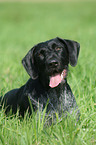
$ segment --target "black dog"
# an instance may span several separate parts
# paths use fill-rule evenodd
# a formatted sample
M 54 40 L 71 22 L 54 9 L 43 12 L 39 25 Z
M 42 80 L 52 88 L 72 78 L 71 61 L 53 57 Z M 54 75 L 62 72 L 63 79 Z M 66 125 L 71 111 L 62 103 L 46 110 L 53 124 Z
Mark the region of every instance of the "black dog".
M 76 114 L 79 112 L 78 107 L 76 103 L 75 98 L 67 82 L 66 77 L 67 75 L 68 65 L 70 62 L 71 66 L 76 66 L 79 53 L 80 46 L 79 43 L 75 42 L 76 41 L 62 39 L 57 37 L 57 38 L 44 42 L 38 44 L 31 49 L 23 59 L 22 61 L 23 65 L 27 72 L 30 76 L 31 77 L 26 84 L 21 87 L 22 88 L 12 90 L 5 94 L 4 98 L 1 97 L 2 102 L 1 105 L 5 104 L 4 107 L 6 107 L 6 114 L 11 108 L 13 113 L 14 113 L 18 112 L 17 111 L 18 106 L 20 111 L 19 110 L 20 115 L 24 116 L 24 112 L 25 113 L 27 109 L 31 115 L 32 111 L 32 110 L 30 106 L 30 101 L 34 111 L 39 110 L 37 109 L 42 110 L 45 108 L 46 104 L 48 104 L 47 106 L 46 115 L 49 111 L 49 116 L 54 115 L 57 111 L 59 115 L 59 117 L 67 111 L 72 114 L 72 111 L 77 109 Z

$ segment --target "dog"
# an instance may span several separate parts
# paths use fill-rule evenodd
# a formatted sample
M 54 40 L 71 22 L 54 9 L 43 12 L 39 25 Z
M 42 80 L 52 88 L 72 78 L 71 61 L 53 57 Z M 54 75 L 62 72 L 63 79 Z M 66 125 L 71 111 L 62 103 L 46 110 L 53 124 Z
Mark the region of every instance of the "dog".
M 1 97 L 1 106 L 4 106 L 6 115 L 12 108 L 12 113 L 16 114 L 18 107 L 19 109 L 19 113 L 23 118 L 25 113 L 28 109 L 28 111 L 30 115 L 32 114 L 32 110 L 35 111 L 40 110 L 41 112 L 45 108 L 47 103 L 46 115 L 47 114 L 50 116 L 55 116 L 56 112 L 58 113 L 59 117 L 61 117 L 66 112 L 70 112 L 68 113 L 72 114 L 73 110 L 76 110 L 76 115 L 79 114 L 79 110 L 74 96 L 69 85 L 68 86 L 67 79 L 68 65 L 75 66 L 77 63 L 80 48 L 80 44 L 78 42 L 71 40 L 64 39 L 57 37 L 56 38 L 49 40 L 45 42 L 42 42 L 34 46 L 27 54 L 22 60 L 22 63 L 25 69 L 29 75 L 30 77 L 26 84 L 25 84 L 19 88 L 11 90 L 4 95 L 4 97 Z

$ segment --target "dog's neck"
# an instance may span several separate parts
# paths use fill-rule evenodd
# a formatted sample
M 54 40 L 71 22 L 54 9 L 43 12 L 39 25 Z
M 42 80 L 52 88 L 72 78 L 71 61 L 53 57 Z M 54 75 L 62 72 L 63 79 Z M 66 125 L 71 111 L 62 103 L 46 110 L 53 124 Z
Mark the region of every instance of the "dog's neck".
M 41 77 L 38 78 L 45 90 L 48 90 L 50 88 L 49 85 L 49 78 L 41 74 L 42 75 L 38 75 Z
M 53 88 L 50 87 L 49 84 L 49 79 L 50 78 L 46 77 L 40 75 L 39 80 L 41 83 L 43 87 L 44 88 L 46 88 L 44 89 L 48 91 L 49 89 L 55 89 L 60 87 L 61 89 L 61 86 L 65 85 L 67 81 L 67 78 L 64 78 L 61 83 L 57 86 Z M 46 81 L 45 82 L 45 80 L 46 80 Z

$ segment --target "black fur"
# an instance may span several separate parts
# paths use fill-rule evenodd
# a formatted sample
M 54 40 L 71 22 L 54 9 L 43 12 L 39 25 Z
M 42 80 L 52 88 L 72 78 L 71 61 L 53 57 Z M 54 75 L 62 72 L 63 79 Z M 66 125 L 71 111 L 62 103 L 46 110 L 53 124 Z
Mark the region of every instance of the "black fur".
M 1 100 L 1 105 L 5 104 L 4 107 L 6 107 L 6 114 L 12 107 L 12 112 L 15 113 L 17 112 L 17 108 L 19 107 L 19 112 L 24 118 L 24 114 L 28 108 L 28 110 L 31 115 L 32 111 L 29 101 L 30 102 L 31 102 L 34 112 L 35 111 L 39 108 L 39 110 L 43 110 L 46 105 L 47 101 L 48 103 L 46 113 L 46 115 L 49 111 L 49 116 L 53 115 L 53 117 L 57 111 L 59 115 L 60 118 L 63 112 L 63 115 L 67 110 L 70 114 L 75 109 L 77 109 L 76 113 L 78 114 L 79 110 L 75 100 L 75 98 L 67 82 L 66 75 L 67 77 L 68 64 L 70 63 L 71 66 L 75 66 L 77 63 L 77 61 L 79 53 L 80 46 L 77 42 L 70 40 L 62 39 L 58 37 L 55 38 L 45 42 L 40 43 L 33 47 L 22 60 L 22 63 L 27 72 L 30 76 L 31 77 L 26 84 L 21 87 L 17 89 L 12 90 L 5 94 L 3 98 Z M 64 70 L 63 77 L 62 81 L 55 87 L 51 88 L 49 85 L 50 80 L 50 76 L 54 76 L 58 74 L 62 74 L 63 69 Z

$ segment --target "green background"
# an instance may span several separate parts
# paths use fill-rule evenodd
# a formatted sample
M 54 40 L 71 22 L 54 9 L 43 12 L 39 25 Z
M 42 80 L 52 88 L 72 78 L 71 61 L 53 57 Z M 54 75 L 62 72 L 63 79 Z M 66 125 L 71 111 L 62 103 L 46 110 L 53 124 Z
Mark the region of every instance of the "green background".
M 47 128 L 43 128 L 44 120 L 41 123 L 40 119 L 36 122 L 36 114 L 33 115 L 33 118 L 27 118 L 26 116 L 24 120 L 19 120 L 18 116 L 10 118 L 5 116 L 2 109 L 0 112 L 0 144 L 35 144 L 52 144 L 57 145 L 64 144 L 68 145 L 69 144 L 75 145 L 74 144 L 96 145 L 96 2 L 87 1 L 85 2 L 77 1 L 79 2 L 73 2 L 69 1 L 67 2 L 18 2 L 10 2 L 0 3 L 0 95 L 4 95 L 8 90 L 18 87 L 22 85 L 27 81 L 29 77 L 23 67 L 21 63 L 22 59 L 29 50 L 31 48 L 36 44 L 40 42 L 48 40 L 52 38 L 59 37 L 74 40 L 79 42 L 81 47 L 78 62 L 76 67 L 69 67 L 68 82 L 70 85 L 74 94 L 81 113 L 80 121 L 75 125 L 74 117 L 61 121 L 63 122 L 59 123 L 57 118 L 57 124 L 53 126 Z

